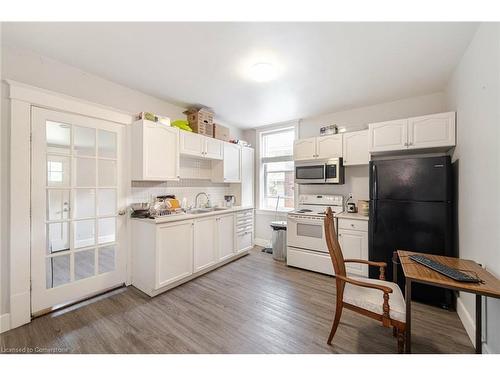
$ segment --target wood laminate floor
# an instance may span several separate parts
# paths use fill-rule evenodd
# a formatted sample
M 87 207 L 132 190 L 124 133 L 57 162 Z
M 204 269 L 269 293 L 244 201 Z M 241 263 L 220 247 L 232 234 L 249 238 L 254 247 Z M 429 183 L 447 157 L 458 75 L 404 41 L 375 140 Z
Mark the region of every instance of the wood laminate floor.
M 4 352 L 18 348 L 30 348 L 35 352 L 101 353 L 396 353 L 397 344 L 391 329 L 382 327 L 380 323 L 344 309 L 343 316 L 332 346 L 326 344 L 332 321 L 335 303 L 335 283 L 332 277 L 292 268 L 273 260 L 271 255 L 260 252 L 260 248 L 255 248 L 249 255 L 156 297 L 150 298 L 133 287 L 123 288 L 93 299 L 35 319 L 29 324 L 0 335 L 0 350 Z M 456 313 L 413 303 L 413 353 L 472 353 L 474 349 Z

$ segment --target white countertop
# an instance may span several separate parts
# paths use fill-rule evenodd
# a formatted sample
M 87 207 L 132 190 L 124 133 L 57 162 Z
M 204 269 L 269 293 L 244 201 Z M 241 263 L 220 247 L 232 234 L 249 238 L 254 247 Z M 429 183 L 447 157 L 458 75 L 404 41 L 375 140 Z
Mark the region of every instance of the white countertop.
M 131 217 L 132 220 L 137 220 L 153 224 L 160 224 L 164 223 L 184 220 L 188 220 L 210 216 L 219 215 L 236 212 L 244 210 L 253 209 L 253 206 L 233 206 L 232 208 L 228 208 L 223 210 L 219 210 L 196 214 L 175 214 L 159 217 L 154 219 L 148 218 L 135 218 Z
M 348 219 L 361 220 L 368 221 L 370 217 L 362 215 L 359 213 L 353 213 L 343 212 L 336 215 L 336 217 L 340 219 Z

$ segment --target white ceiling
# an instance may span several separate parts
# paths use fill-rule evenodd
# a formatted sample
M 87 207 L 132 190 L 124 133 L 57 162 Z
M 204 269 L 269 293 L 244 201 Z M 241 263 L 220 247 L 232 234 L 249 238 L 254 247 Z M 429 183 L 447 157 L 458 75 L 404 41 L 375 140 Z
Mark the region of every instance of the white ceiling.
M 471 39 L 477 27 L 476 23 L 8 23 L 4 24 L 2 34 L 5 44 L 19 48 L 28 49 L 124 85 L 184 106 L 194 104 L 206 105 L 213 108 L 220 119 L 240 127 L 253 127 L 434 92 L 443 89 L 450 75 Z M 259 62 L 271 62 L 280 69 L 280 76 L 272 82 L 253 82 L 245 75 L 249 66 Z

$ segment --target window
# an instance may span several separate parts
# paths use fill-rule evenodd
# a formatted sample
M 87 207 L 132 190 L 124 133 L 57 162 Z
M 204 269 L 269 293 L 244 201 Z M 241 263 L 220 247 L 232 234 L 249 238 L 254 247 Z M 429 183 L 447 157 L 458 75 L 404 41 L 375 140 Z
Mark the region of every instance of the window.
M 288 210 L 294 208 L 294 174 L 293 151 L 293 144 L 295 137 L 295 131 L 293 127 L 281 128 L 283 129 L 269 131 L 260 133 L 260 169 L 261 173 L 260 192 L 260 208 L 267 210 Z

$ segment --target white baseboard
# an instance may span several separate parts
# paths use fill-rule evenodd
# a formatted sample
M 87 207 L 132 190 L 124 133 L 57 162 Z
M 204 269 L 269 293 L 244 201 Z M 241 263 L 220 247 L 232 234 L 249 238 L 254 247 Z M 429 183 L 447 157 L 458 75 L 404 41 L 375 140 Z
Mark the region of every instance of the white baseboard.
M 254 241 L 255 245 L 261 246 L 264 247 L 270 247 L 271 245 L 271 241 L 269 240 L 264 239 L 260 238 L 255 238 Z
M 475 321 L 470 314 L 466 309 L 460 297 L 458 297 L 457 300 L 457 313 L 470 339 L 473 345 L 475 346 Z
M 9 313 L 5 313 L 5 314 L 0 315 L 0 333 L 6 332 L 6 331 L 10 330 L 10 315 Z

